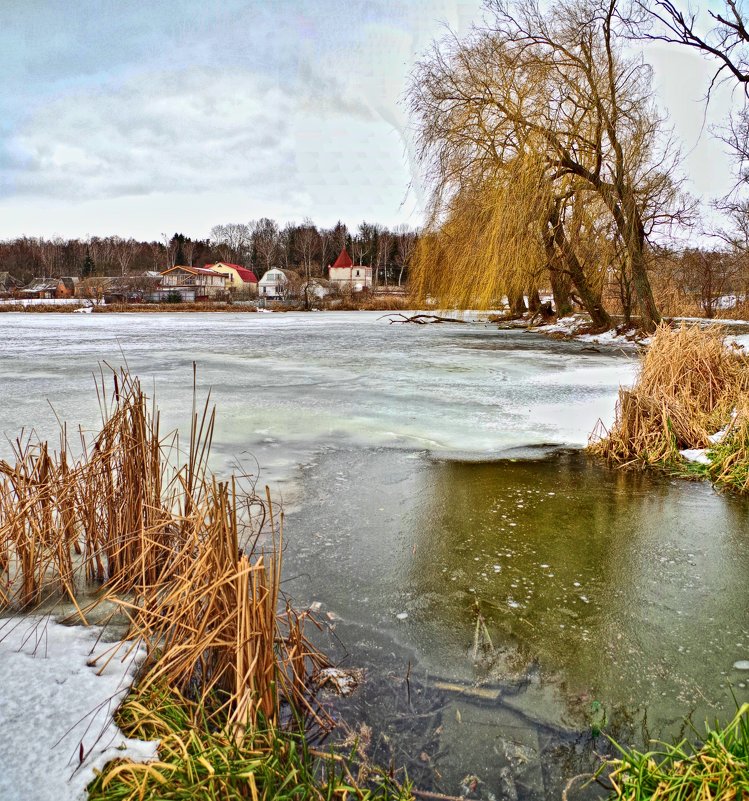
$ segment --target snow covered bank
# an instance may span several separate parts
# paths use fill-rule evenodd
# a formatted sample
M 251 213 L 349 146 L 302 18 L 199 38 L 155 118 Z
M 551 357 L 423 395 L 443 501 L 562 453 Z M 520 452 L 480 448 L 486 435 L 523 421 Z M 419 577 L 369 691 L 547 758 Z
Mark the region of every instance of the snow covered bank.
M 125 648 L 102 670 L 105 658 L 96 666 L 88 665 L 93 656 L 105 650 L 107 646 L 96 642 L 99 629 L 65 626 L 44 617 L 18 617 L 0 621 L 0 675 L 2 679 L 2 699 L 0 710 L 0 797 L 3 801 L 78 801 L 86 798 L 86 786 L 94 777 L 93 771 L 114 758 L 123 757 L 139 760 L 154 759 L 158 743 L 126 739 L 113 721 L 113 715 L 130 686 L 141 655 L 133 653 L 123 660 Z
M 621 347 L 631 347 L 639 345 L 647 345 L 650 341 L 650 337 L 644 337 L 641 332 L 630 330 L 620 333 L 615 329 L 611 329 L 602 333 L 596 334 L 582 333 L 591 327 L 591 322 L 589 316 L 582 314 L 574 314 L 560 319 L 553 323 L 536 326 L 529 329 L 535 332 L 547 335 L 556 335 L 582 342 L 598 345 L 613 345 Z
M 644 336 L 640 331 L 628 330 L 620 333 L 614 328 L 599 334 L 582 333 L 591 326 L 590 318 L 584 314 L 573 314 L 549 324 L 543 324 L 531 327 L 527 330 L 546 335 L 554 335 L 568 339 L 604 346 L 617 346 L 621 347 L 644 346 L 649 345 L 653 338 Z M 691 324 L 698 323 L 704 328 L 716 325 L 729 328 L 749 327 L 749 321 L 739 320 L 692 318 L 668 318 L 676 325 L 683 323 Z M 731 334 L 726 337 L 726 343 L 733 343 L 749 352 L 749 334 Z

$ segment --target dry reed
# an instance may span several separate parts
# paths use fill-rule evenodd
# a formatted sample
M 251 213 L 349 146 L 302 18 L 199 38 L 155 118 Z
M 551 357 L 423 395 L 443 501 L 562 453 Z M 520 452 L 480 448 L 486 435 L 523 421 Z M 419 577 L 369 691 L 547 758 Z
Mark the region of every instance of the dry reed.
M 111 604 L 128 619 L 131 647 L 143 642 L 147 655 L 139 687 L 166 686 L 197 701 L 231 723 L 235 736 L 240 736 L 261 717 L 269 724 L 277 723 L 281 704 L 287 702 L 300 712 L 314 712 L 307 695 L 309 673 L 324 662 L 303 636 L 304 615 L 298 615 L 280 595 L 283 515 L 275 513 L 269 495 L 262 499 L 237 476 L 221 482 L 207 469 L 216 412 L 194 405 L 189 446 L 183 465 L 177 436 L 160 437 L 158 409 L 147 400 L 138 380 L 123 370 L 102 376 L 96 385 L 102 413 L 102 429 L 92 438 L 81 437 L 81 456 L 71 461 L 64 427 L 59 452 L 53 453 L 47 443 L 20 438 L 15 444 L 14 463 L 0 461 L 0 565 L 4 580 L 0 585 L 0 608 L 30 608 L 63 592 L 76 606 L 75 616 L 85 623 L 100 604 Z M 77 602 L 78 588 L 91 581 L 101 583 L 97 599 L 83 608 Z M 114 650 L 99 656 L 100 662 L 115 658 Z
M 724 344 L 724 331 L 716 327 L 682 326 L 674 331 L 665 324 L 659 326 L 643 359 L 637 380 L 632 389 L 620 388 L 615 424 L 609 431 L 599 422 L 591 438 L 590 450 L 616 464 L 622 465 L 636 463 L 669 465 L 681 461 L 679 450 L 713 448 L 711 436 L 728 424 L 737 410 L 743 408 L 749 384 L 749 361 L 743 353 Z M 733 426 L 729 439 L 742 427 Z

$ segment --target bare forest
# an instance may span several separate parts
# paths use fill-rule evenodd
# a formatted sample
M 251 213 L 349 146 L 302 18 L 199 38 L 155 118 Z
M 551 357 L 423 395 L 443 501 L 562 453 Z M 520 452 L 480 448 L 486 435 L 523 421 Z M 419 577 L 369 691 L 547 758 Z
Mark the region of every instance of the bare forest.
M 317 226 L 308 218 L 300 224 L 290 223 L 282 227 L 273 219 L 263 218 L 248 223 L 232 223 L 213 226 L 207 239 L 196 239 L 181 233 L 163 235 L 160 241 L 140 241 L 113 236 L 78 239 L 22 237 L 0 242 L 0 273 L 7 273 L 15 285 L 23 285 L 37 278 L 72 276 L 84 278 L 101 277 L 136 277 L 148 272 L 159 272 L 176 265 L 202 266 L 216 262 L 226 262 L 251 268 L 259 279 L 273 267 L 298 271 L 303 278 L 324 277 L 327 266 L 333 262 L 345 246 L 358 264 L 371 265 L 377 286 L 403 286 L 407 275 L 407 266 L 417 238 L 415 231 L 403 224 L 391 230 L 381 225 L 364 222 L 352 232 L 341 222 L 328 229 Z

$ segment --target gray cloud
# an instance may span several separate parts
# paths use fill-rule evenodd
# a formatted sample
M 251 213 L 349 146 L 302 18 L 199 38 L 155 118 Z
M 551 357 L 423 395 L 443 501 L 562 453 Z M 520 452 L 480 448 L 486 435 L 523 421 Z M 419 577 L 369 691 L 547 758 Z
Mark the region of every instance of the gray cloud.
M 294 171 L 294 153 L 288 120 L 291 115 L 291 99 L 275 84 L 242 70 L 193 68 L 134 77 L 120 88 L 74 93 L 52 103 L 32 116 L 9 140 L 2 181 L 14 193 L 87 198 L 175 191 L 197 192 L 218 186 L 259 185 L 275 182 Z
M 177 225 L 205 232 L 216 222 L 269 214 L 284 220 L 312 216 L 327 224 L 341 217 L 352 225 L 365 218 L 394 224 L 405 219 L 418 223 L 401 205 L 411 177 L 403 139 L 406 118 L 397 105 L 413 56 L 437 32 L 443 19 L 458 27 L 478 9 L 478 0 L 158 0 L 10 0 L 3 10 L 0 44 L 0 235 L 99 232 L 154 236 Z

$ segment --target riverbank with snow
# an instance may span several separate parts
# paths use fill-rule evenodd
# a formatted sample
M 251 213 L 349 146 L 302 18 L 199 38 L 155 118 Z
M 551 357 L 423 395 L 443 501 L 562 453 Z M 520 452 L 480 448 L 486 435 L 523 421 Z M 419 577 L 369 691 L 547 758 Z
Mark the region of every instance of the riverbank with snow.
M 77 626 L 66 626 L 45 617 L 29 616 L 0 619 L 0 674 L 3 688 L 0 709 L 0 798 L 4 801 L 84 801 L 88 784 L 94 777 L 94 771 L 113 759 L 126 757 L 141 761 L 155 758 L 158 743 L 127 739 L 120 731 L 112 718 L 135 678 L 141 654 L 123 647 L 107 662 L 107 658 L 93 659 L 113 646 L 99 642 L 100 629 Z

